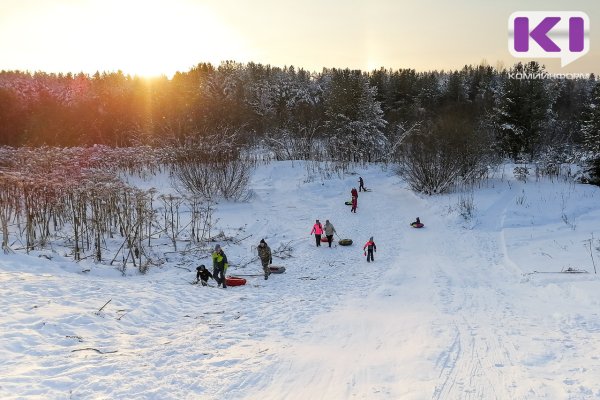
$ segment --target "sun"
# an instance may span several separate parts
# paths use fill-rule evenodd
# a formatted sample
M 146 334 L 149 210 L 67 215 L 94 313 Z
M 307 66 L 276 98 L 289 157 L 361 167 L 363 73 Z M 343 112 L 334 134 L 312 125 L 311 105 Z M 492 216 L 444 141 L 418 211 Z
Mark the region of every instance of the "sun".
M 117 45 L 115 51 L 110 52 L 113 56 L 112 64 L 117 65 L 125 72 L 142 76 L 171 75 L 176 71 L 186 71 L 201 61 L 219 62 L 224 59 L 244 59 L 248 57 L 246 46 L 236 33 L 223 22 L 209 9 L 198 4 L 186 1 L 155 1 L 126 2 L 118 1 L 113 3 L 115 8 L 109 15 L 117 15 L 115 29 L 110 35 L 110 42 Z
M 46 4 L 45 9 L 32 9 L 22 24 L 22 32 L 30 37 L 24 39 L 25 46 L 36 47 L 43 41 L 42 51 L 31 52 L 30 62 L 41 66 L 37 69 L 49 72 L 85 72 L 89 73 L 120 70 L 127 74 L 142 76 L 172 75 L 177 71 L 185 72 L 200 62 L 209 62 L 216 64 L 223 60 L 250 61 L 254 55 L 241 35 L 208 7 L 191 0 L 91 0 L 83 2 L 63 2 L 59 5 Z

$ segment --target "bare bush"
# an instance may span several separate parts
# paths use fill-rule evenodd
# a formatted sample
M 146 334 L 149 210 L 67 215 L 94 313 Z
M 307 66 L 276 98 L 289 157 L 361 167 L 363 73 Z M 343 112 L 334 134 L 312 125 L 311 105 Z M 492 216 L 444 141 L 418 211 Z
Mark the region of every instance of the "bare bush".
M 398 172 L 408 183 L 413 190 L 427 194 L 434 194 L 446 192 L 457 182 L 473 183 L 485 176 L 490 161 L 487 138 L 483 130 L 476 130 L 472 122 L 468 117 L 457 114 L 446 113 L 430 126 L 413 133 L 404 139 L 399 148 Z

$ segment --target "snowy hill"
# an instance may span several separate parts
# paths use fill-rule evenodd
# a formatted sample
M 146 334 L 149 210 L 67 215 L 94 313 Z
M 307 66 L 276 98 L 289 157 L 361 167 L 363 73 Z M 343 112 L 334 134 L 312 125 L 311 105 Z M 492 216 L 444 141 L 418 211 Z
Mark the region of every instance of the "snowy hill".
M 293 247 L 293 258 L 273 261 L 288 268 L 282 275 L 247 276 L 248 285 L 223 289 L 191 285 L 196 264 L 210 265 L 209 259 L 173 260 L 142 275 L 122 276 L 116 269 L 84 260 L 78 264 L 57 254 L 52 259 L 22 254 L 0 255 L 0 398 L 153 399 L 600 399 L 600 280 L 593 269 L 600 266 L 600 189 L 561 181 L 520 182 L 498 175 L 473 192 L 474 215 L 469 221 L 460 217 L 460 193 L 428 198 L 412 193 L 397 176 L 376 166 L 356 171 L 374 191 L 360 194 L 356 215 L 344 204 L 358 180 L 358 174 L 339 179 L 308 181 L 303 163 L 279 162 L 259 167 L 251 181 L 253 194 L 247 202 L 217 205 L 218 226 L 228 232 L 243 231 L 237 244 L 223 243 L 232 275 L 261 275 L 260 262 L 251 262 L 261 237 L 274 249 L 283 244 Z M 353 246 L 316 247 L 310 231 L 315 219 L 332 221 L 340 237 L 354 239 Z M 372 235 L 377 245 L 374 263 L 367 263 L 361 247 Z M 414 229 L 408 225 L 419 215 L 426 228 Z M 142 183 L 149 186 L 166 185 L 158 179 Z M 590 273 L 559 273 L 569 268 Z

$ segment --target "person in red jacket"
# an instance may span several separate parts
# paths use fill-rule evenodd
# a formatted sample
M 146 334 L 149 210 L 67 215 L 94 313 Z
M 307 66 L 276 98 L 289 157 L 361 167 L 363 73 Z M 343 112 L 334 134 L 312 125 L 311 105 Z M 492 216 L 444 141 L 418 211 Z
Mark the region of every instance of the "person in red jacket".
M 357 196 L 353 196 L 352 199 L 352 205 L 351 212 L 352 212 L 356 213 L 357 205 Z
M 351 196 L 354 197 L 358 197 L 358 192 L 356 188 L 352 188 L 351 192 Z
M 323 233 L 323 229 L 322 225 L 318 219 L 317 219 L 315 224 L 314 224 L 310 234 L 312 235 L 313 233 L 315 234 L 316 246 L 320 248 L 321 242 L 321 236 Z
M 374 240 L 373 242 L 373 237 L 369 237 L 371 238 L 364 244 L 363 250 L 366 252 L 363 254 L 367 255 L 367 262 L 374 261 L 373 253 L 376 252 L 376 246 Z

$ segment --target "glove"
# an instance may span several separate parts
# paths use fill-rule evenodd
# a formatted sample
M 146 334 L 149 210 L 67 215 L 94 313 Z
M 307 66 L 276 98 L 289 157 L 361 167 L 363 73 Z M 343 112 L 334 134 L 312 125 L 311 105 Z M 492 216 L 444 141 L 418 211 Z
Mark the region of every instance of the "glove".
M 366 256 L 366 250 L 363 255 Z

